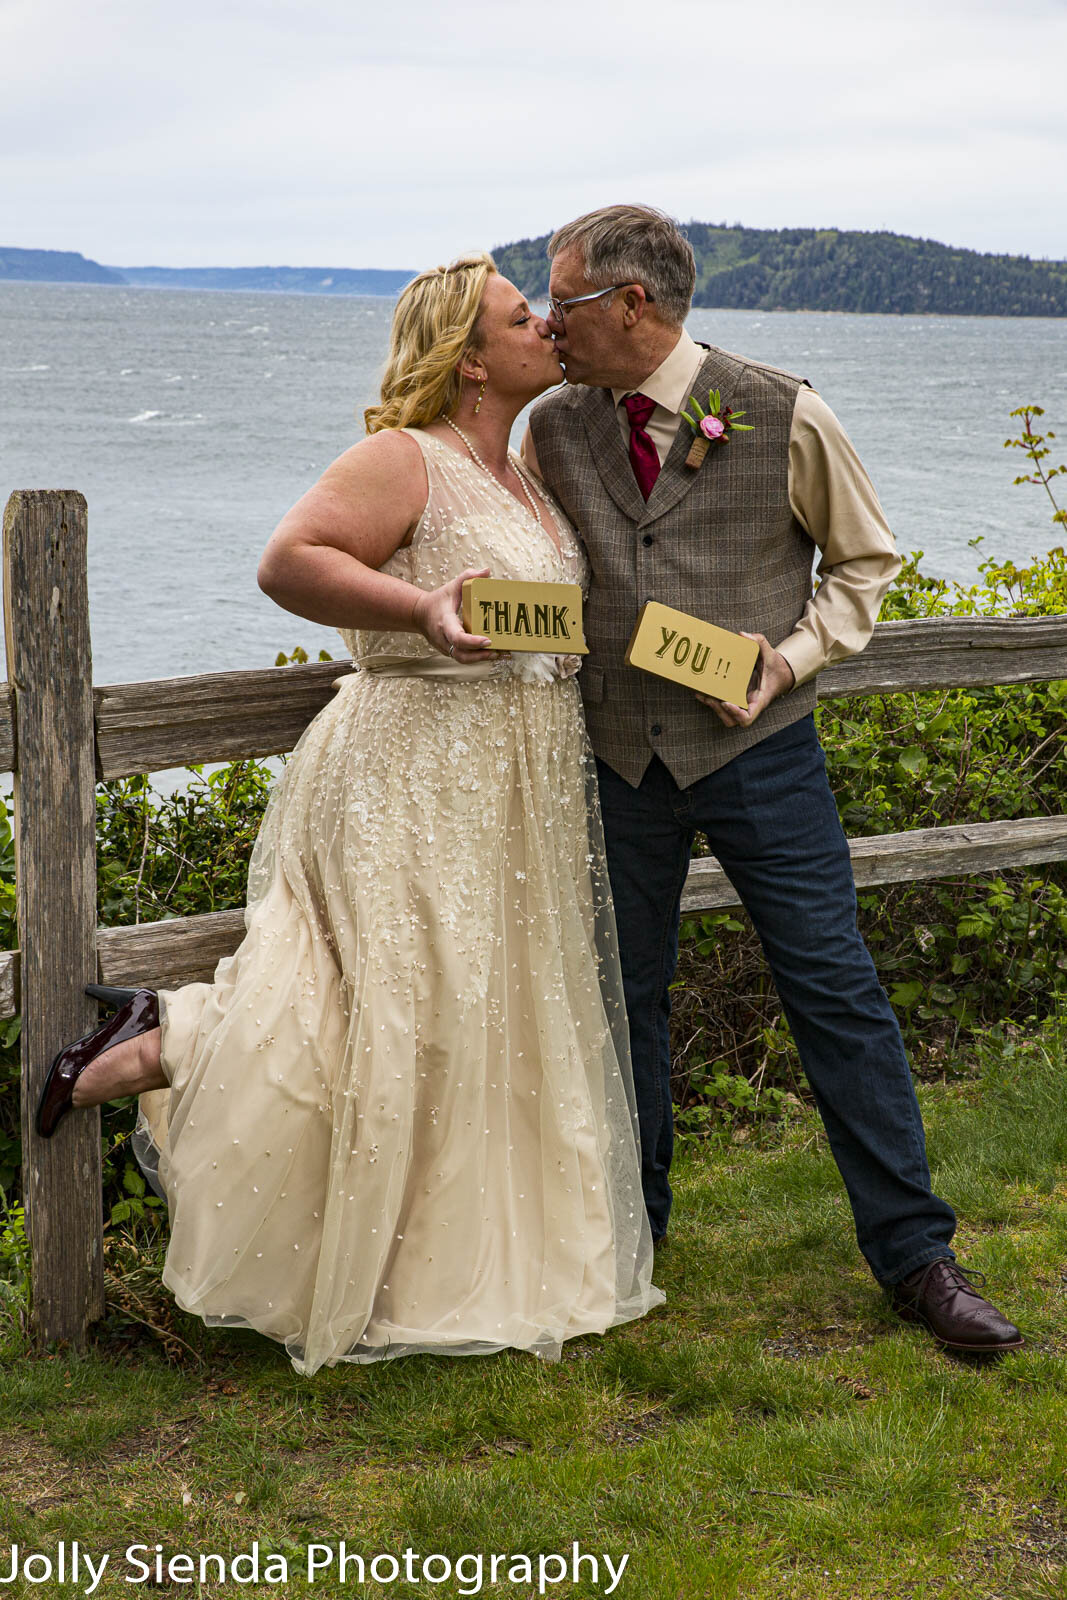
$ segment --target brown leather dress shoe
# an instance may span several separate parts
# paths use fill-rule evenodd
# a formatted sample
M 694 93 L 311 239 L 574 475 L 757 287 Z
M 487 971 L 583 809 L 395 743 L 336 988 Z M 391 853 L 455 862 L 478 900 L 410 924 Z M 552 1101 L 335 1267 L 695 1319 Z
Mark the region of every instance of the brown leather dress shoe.
M 924 1324 L 941 1344 L 950 1349 L 982 1353 L 994 1353 L 1021 1348 L 1025 1342 L 1019 1329 L 1009 1322 L 974 1286 L 972 1279 L 985 1283 L 983 1275 L 962 1268 L 950 1258 L 939 1258 L 923 1266 L 889 1290 L 890 1303 L 903 1319 Z
M 61 1050 L 52 1062 L 40 1096 L 35 1119 L 36 1132 L 43 1138 L 51 1138 L 62 1118 L 71 1107 L 74 1084 L 85 1069 L 107 1049 L 160 1026 L 157 994 L 152 990 L 140 989 L 134 992 L 133 997 L 100 1026 Z

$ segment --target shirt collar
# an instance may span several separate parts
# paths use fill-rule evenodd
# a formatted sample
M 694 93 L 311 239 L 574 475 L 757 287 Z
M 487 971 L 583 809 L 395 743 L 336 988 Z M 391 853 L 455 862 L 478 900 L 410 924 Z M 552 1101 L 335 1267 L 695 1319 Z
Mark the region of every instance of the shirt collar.
M 616 409 L 625 395 L 639 392 L 674 414 L 680 414 L 693 389 L 697 376 L 706 356 L 706 351 L 693 340 L 683 327 L 677 343 L 657 369 L 641 385 L 639 391 L 619 389 L 612 389 L 613 403 Z

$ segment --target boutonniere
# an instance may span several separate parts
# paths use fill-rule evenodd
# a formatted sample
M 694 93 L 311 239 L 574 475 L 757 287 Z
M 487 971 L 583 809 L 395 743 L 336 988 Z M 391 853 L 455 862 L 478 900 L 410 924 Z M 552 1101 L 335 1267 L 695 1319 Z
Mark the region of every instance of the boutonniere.
M 745 411 L 734 411 L 729 407 L 722 408 L 720 390 L 709 391 L 707 411 L 702 407 L 695 394 L 690 396 L 681 414 L 694 432 L 694 439 L 685 461 L 686 467 L 695 468 L 700 466 L 711 443 L 717 441 L 728 442 L 732 431 L 754 431 L 752 425 L 740 423 L 737 419 L 744 415 Z M 689 406 L 695 415 L 689 415 Z

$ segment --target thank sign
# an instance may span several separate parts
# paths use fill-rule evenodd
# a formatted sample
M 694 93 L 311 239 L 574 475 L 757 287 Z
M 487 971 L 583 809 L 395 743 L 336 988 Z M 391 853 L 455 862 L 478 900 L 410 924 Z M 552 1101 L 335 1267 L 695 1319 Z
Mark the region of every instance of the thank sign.
M 745 706 L 752 671 L 760 653 L 757 642 L 652 600 L 642 606 L 625 655 L 626 663 L 733 704 Z
M 466 632 L 489 637 L 492 648 L 501 650 L 578 654 L 588 653 L 582 626 L 582 591 L 578 584 L 485 579 L 469 579 L 462 585 L 462 621 Z

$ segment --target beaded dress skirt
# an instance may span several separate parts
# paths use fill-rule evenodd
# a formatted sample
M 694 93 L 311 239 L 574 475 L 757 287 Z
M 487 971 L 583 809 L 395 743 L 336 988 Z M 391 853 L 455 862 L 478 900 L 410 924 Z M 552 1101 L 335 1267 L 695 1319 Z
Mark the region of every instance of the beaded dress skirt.
M 445 659 L 416 634 L 341 634 L 360 666 L 306 730 L 273 791 L 251 861 L 243 943 L 207 983 L 161 992 L 163 1089 L 142 1096 L 134 1145 L 145 1171 L 168 1203 L 171 1233 L 163 1278 L 181 1306 L 212 1324 L 250 1327 L 284 1344 L 297 1371 L 426 1351 L 468 1355 L 513 1347 L 558 1359 L 561 1341 L 638 1317 L 664 1298 L 651 1284 L 652 1247 L 642 1196 L 622 988 L 592 762 L 571 662 L 522 654 L 467 668 Z M 560 549 L 525 507 L 456 447 L 413 429 L 426 465 L 430 496 L 412 542 L 382 568 L 429 590 L 469 567 L 489 566 L 492 577 L 583 582 L 584 556 L 562 513 L 552 504 Z

